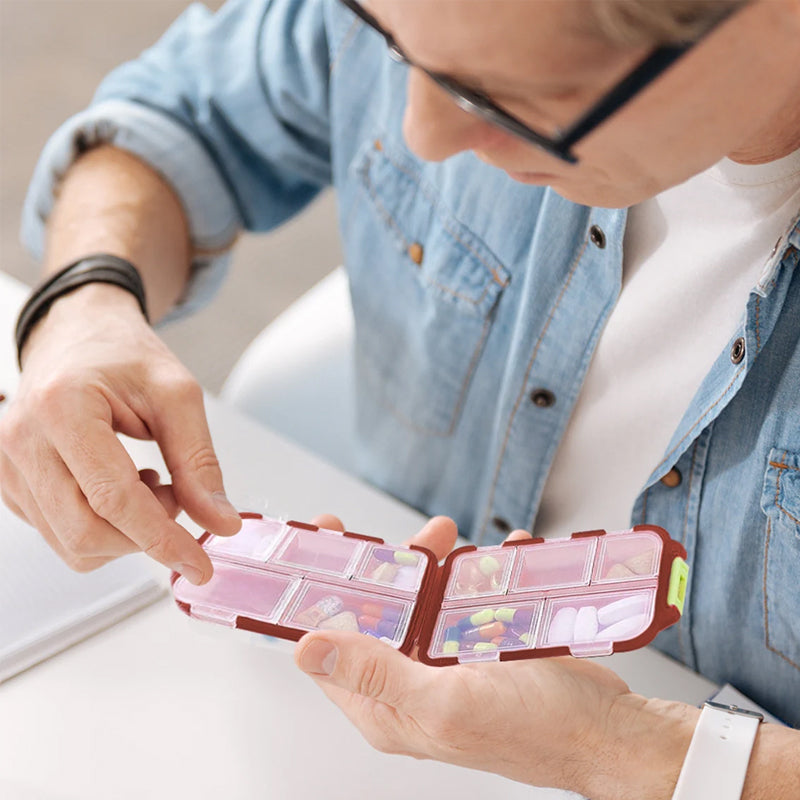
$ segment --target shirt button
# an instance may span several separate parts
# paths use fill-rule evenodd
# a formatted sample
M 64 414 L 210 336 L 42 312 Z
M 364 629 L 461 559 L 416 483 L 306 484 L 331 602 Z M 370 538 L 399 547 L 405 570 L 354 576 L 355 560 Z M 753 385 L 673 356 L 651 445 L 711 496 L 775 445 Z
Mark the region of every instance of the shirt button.
M 674 467 L 659 480 L 662 484 L 669 488 L 675 488 L 681 483 L 682 479 L 681 471 Z
M 424 249 L 420 243 L 414 241 L 408 248 L 408 254 L 411 259 L 415 264 L 420 265 L 422 262 L 424 254 Z
M 730 357 L 733 364 L 738 364 L 743 360 L 745 353 L 745 341 L 743 337 L 740 337 L 736 339 L 731 348 Z
M 556 399 L 555 395 L 551 391 L 541 388 L 533 390 L 530 394 L 531 402 L 536 406 L 542 408 L 546 408 L 551 406 L 555 403 Z
M 606 245 L 606 237 L 602 229 L 596 225 L 592 225 L 589 232 L 590 239 L 593 244 L 600 249 L 604 249 Z
M 501 517 L 497 516 L 492 518 L 492 523 L 501 533 L 506 534 L 511 532 L 512 528 L 509 522 Z

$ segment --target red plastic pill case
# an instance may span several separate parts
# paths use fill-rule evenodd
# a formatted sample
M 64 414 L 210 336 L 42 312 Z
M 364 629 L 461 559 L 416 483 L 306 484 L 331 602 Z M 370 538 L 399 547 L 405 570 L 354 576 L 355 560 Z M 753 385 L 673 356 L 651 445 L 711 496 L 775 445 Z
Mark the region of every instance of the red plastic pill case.
M 492 547 L 466 546 L 453 551 L 440 566 L 425 548 L 392 546 L 377 538 L 244 513 L 242 531 L 230 538 L 205 534 L 199 539 L 215 566 L 211 581 L 198 588 L 176 573 L 172 577 L 173 594 L 180 609 L 197 619 L 292 640 L 316 629 L 352 630 L 373 636 L 408 654 L 417 645 L 419 660 L 432 665 L 566 655 L 588 657 L 635 649 L 650 643 L 659 631 L 678 621 L 682 611 L 688 572 L 685 549 L 658 526 L 640 525 L 624 532 L 586 531 L 561 539 L 515 541 Z

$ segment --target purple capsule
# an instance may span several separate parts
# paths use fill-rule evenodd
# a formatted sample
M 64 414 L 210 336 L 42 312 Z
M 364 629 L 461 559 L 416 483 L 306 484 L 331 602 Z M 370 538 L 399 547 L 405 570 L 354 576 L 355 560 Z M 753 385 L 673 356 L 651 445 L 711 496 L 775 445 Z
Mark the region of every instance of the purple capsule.
M 387 549 L 377 549 L 376 547 L 372 554 L 375 559 L 382 562 L 394 563 L 394 551 Z
M 381 620 L 377 626 L 377 632 L 381 637 L 394 638 L 398 623 L 387 620 Z

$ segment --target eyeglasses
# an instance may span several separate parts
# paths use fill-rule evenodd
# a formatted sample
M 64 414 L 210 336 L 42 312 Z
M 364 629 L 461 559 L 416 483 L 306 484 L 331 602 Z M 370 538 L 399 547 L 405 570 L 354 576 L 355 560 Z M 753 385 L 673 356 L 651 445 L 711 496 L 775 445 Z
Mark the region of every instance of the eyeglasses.
M 660 75 L 679 58 L 694 46 L 696 42 L 658 47 L 575 122 L 556 136 L 551 136 L 538 132 L 499 106 L 485 95 L 444 74 L 420 66 L 407 57 L 394 39 L 357 0 L 339 0 L 364 22 L 383 37 L 393 60 L 420 70 L 449 95 L 458 107 L 570 164 L 575 164 L 578 160 L 572 151 L 574 145 L 598 127 Z

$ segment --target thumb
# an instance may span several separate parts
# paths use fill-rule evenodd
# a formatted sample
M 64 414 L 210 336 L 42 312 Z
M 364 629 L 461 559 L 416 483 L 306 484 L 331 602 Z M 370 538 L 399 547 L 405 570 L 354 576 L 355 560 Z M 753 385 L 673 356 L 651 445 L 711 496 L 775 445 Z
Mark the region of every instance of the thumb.
M 314 632 L 303 637 L 295 650 L 295 661 L 301 669 L 316 679 L 323 678 L 326 685 L 334 685 L 353 694 L 362 696 L 410 712 L 414 697 L 424 696 L 422 692 L 415 692 L 412 687 L 418 686 L 429 668 L 414 661 L 383 642 L 362 634 L 351 632 Z

